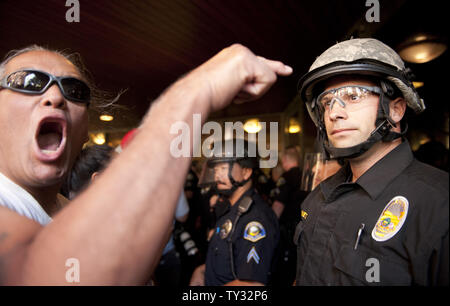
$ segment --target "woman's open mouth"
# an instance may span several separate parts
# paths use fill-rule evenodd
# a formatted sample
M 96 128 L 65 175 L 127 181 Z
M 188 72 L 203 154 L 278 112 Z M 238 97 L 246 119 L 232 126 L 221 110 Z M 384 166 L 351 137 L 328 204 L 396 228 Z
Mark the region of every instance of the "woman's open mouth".
M 38 154 L 38 158 L 43 161 L 52 161 L 57 159 L 60 157 L 64 150 L 66 142 L 66 122 L 64 118 L 47 117 L 42 120 L 39 125 L 36 135 L 36 150 Z

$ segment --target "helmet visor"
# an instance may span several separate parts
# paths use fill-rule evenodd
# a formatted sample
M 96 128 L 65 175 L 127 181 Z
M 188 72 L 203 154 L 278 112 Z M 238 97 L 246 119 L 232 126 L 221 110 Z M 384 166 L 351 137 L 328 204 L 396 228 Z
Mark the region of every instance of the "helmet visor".
M 325 160 L 323 154 L 319 153 L 306 153 L 305 155 L 304 166 L 302 175 L 301 190 L 307 191 L 311 191 L 319 185 L 322 181 L 335 174 L 341 167 L 336 160 Z
M 213 186 L 215 182 L 214 177 L 214 170 L 212 167 L 208 166 L 208 164 L 206 161 L 203 165 L 201 173 L 199 178 L 198 185 L 200 188 L 204 188 Z
M 210 160 L 204 164 L 200 177 L 199 181 L 199 185 L 203 188 L 204 187 L 211 186 L 219 184 L 224 185 L 230 184 L 229 181 L 229 176 L 231 172 L 230 166 L 231 168 L 234 162 L 230 160 L 226 160 L 212 161 Z

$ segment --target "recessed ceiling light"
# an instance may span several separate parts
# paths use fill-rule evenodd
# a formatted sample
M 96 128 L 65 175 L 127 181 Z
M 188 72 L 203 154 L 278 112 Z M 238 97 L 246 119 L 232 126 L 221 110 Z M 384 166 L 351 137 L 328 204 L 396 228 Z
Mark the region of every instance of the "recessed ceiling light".
M 111 115 L 104 114 L 99 117 L 101 119 L 99 120 L 106 121 L 111 121 L 115 118 Z

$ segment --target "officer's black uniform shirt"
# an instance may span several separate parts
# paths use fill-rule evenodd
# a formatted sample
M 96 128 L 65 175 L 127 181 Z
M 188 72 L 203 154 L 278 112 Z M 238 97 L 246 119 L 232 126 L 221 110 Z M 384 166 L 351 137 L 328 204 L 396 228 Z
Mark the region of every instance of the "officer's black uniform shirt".
M 449 221 L 449 177 L 447 173 L 422 163 L 414 159 L 408 142 L 406 140 L 374 165 L 355 182 L 351 183 L 352 172 L 348 164 L 335 175 L 322 182 L 307 198 L 302 204 L 302 219 L 297 226 L 294 240 L 298 243 L 297 285 L 437 285 L 441 284 L 448 285 L 449 241 L 448 237 Z M 393 236 L 386 240 L 377 241 L 373 236 L 374 227 L 379 226 L 395 225 L 388 217 L 383 222 L 383 210 L 392 199 L 399 196 L 404 197 L 408 204 L 408 210 L 402 226 L 393 226 Z M 358 240 L 358 231 L 362 224 L 365 225 Z
M 268 282 L 274 251 L 279 239 L 279 232 L 277 219 L 271 208 L 262 199 L 254 189 L 250 188 L 230 209 L 217 219 L 216 225 L 216 229 L 210 241 L 206 260 L 205 285 L 210 286 L 216 286 L 223 285 L 234 280 L 231 269 L 230 251 L 228 241 L 229 236 L 225 238 L 221 238 L 221 230 L 224 231 L 225 225 L 228 220 L 232 222 L 235 229 L 232 236 L 234 268 L 237 279 L 244 280 L 257 281 L 265 284 Z M 250 196 L 253 201 L 249 209 L 245 214 L 241 215 L 236 225 L 234 224 L 240 202 L 244 196 Z M 231 230 L 228 234 L 231 235 Z

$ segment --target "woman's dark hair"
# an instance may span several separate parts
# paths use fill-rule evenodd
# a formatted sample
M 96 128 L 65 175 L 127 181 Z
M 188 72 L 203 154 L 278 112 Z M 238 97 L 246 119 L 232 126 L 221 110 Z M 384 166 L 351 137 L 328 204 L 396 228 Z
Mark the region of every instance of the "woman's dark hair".
M 89 184 L 93 173 L 102 171 L 108 164 L 111 158 L 113 152 L 113 148 L 107 145 L 95 145 L 86 147 L 83 149 L 75 162 L 73 167 L 69 173 L 61 189 L 61 193 L 68 198 L 72 198 L 86 188 Z

